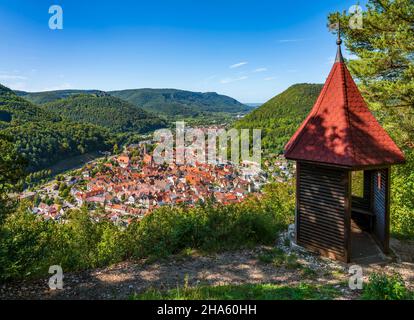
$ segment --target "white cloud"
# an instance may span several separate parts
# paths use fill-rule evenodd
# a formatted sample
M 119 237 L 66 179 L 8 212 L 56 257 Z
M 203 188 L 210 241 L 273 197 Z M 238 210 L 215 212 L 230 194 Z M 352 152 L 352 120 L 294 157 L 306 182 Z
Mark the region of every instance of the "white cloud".
M 12 83 L 5 83 L 6 87 L 7 87 L 13 90 L 28 91 L 28 88 L 26 83 L 24 82 L 14 82 Z
M 266 81 L 271 81 L 277 79 L 277 77 L 275 76 L 270 76 L 272 77 L 267 77 L 263 79 Z
M 232 65 L 228 67 L 231 69 L 237 68 L 247 64 L 249 63 L 245 61 L 244 62 L 240 62 Z
M 248 77 L 246 76 L 241 76 L 243 77 L 231 78 L 225 78 L 221 80 L 220 81 L 221 84 L 226 84 L 238 81 L 240 81 L 248 79 Z
M 267 68 L 263 67 L 262 68 L 258 68 L 254 70 L 253 69 L 253 73 L 263 72 L 267 71 Z
M 287 43 L 296 42 L 303 41 L 303 39 L 282 39 L 277 41 L 280 43 Z
M 64 83 L 64 84 L 48 87 L 42 89 L 41 91 L 50 91 L 63 90 L 72 89 L 74 88 L 72 84 L 68 83 Z
M 15 70 L 11 72 L 9 71 L 0 71 L 0 82 L 7 87 L 11 88 L 13 90 L 20 90 L 24 91 L 27 90 L 27 81 L 29 78 L 25 76 L 17 74 L 20 72 L 17 70 Z
M 210 81 L 216 78 L 218 76 L 214 75 L 211 75 L 213 76 L 210 76 L 204 79 L 204 81 L 207 81 L 205 82 Z
M 0 80 L 28 80 L 28 78 L 23 76 L 16 75 L 4 74 L 0 74 Z

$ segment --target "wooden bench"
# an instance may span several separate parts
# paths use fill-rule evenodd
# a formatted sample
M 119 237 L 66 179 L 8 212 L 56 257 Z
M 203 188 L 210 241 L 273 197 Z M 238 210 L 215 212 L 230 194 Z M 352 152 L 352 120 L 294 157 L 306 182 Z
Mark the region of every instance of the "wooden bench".
M 359 208 L 352 207 L 352 212 L 358 213 L 364 215 L 369 216 L 369 223 L 370 231 L 372 231 L 373 227 L 373 223 L 375 218 L 375 214 L 371 211 Z

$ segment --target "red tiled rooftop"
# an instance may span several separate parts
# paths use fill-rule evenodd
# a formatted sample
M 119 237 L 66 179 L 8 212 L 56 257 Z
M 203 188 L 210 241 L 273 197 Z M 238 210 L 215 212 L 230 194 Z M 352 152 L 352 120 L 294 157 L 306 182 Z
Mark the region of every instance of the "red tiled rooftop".
M 396 164 L 405 162 L 404 155 L 387 133 L 378 122 L 368 108 L 351 75 L 343 61 L 336 61 L 315 104 L 307 117 L 285 147 L 285 155 L 286 159 L 309 161 L 351 167 L 358 167 Z

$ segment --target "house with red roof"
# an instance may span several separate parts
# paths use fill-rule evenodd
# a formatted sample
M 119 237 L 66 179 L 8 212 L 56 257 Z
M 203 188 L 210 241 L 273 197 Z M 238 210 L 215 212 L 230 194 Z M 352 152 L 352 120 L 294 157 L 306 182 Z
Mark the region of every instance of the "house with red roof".
M 125 168 L 129 166 L 130 164 L 130 160 L 129 156 L 125 155 L 120 155 L 122 156 L 118 156 L 116 160 L 117 160 L 118 164 L 123 168 Z

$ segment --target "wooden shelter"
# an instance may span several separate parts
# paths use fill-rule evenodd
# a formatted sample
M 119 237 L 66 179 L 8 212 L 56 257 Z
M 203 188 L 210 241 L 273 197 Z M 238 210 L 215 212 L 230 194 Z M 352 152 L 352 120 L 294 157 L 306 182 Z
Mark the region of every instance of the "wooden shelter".
M 285 158 L 296 161 L 296 238 L 297 244 L 326 256 L 350 263 L 351 258 L 352 226 L 356 223 L 375 240 L 383 252 L 387 253 L 389 249 L 390 211 L 390 165 L 405 163 L 404 155 L 371 113 L 363 99 L 344 62 L 341 51 L 341 40 L 338 35 L 338 50 L 335 62 L 323 88 L 315 104 L 307 117 L 285 147 Z M 363 192 L 358 196 L 352 195 L 352 171 L 363 171 Z

